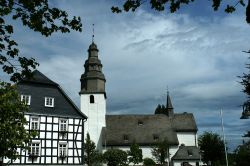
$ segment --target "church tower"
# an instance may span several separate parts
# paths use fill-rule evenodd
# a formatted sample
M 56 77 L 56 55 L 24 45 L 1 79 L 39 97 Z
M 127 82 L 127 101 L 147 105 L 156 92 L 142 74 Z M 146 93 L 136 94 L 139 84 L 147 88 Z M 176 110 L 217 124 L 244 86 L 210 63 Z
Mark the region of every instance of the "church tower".
M 85 137 L 86 139 L 86 134 L 89 133 L 91 140 L 93 140 L 94 141 L 96 145 L 98 150 L 102 150 L 102 128 L 106 126 L 105 118 L 106 112 L 106 99 L 105 84 L 106 80 L 104 75 L 102 72 L 102 66 L 101 62 L 98 58 L 98 51 L 97 46 L 93 41 L 92 43 L 89 47 L 88 52 L 88 59 L 86 60 L 84 65 L 85 71 L 81 76 L 81 91 L 79 92 L 80 96 L 80 106 L 81 110 L 88 118 L 86 124 L 85 122 L 85 127 L 84 131 Z

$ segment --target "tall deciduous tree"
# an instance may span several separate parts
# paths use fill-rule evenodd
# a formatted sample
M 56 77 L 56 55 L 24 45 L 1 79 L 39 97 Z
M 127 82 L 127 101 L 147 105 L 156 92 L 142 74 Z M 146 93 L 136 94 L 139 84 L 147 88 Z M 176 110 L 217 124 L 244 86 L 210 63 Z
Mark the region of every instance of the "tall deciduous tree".
M 170 148 L 169 142 L 165 139 L 164 141 L 160 142 L 157 143 L 153 148 L 151 152 L 156 161 L 162 165 L 166 163 L 167 161 L 168 158 L 169 160 L 169 146 Z
M 102 159 L 102 154 L 100 153 L 96 150 L 96 146 L 94 142 L 90 139 L 90 136 L 88 132 L 87 134 L 84 145 L 84 163 L 88 165 L 89 166 L 93 166 L 98 164 L 101 163 Z
M 20 101 L 20 98 L 16 90 L 16 87 L 6 83 L 2 82 L 0 84 L 0 158 L 7 157 L 10 159 L 16 159 L 21 151 L 18 151 L 18 148 L 21 148 L 23 150 L 28 149 L 27 144 L 31 138 L 33 136 L 30 134 L 25 130 L 24 125 L 27 123 L 25 118 L 23 114 L 23 112 L 27 111 L 28 109 L 26 105 Z
M 199 136 L 198 142 L 201 152 L 202 157 L 202 161 L 208 164 L 210 161 L 212 165 L 216 165 L 221 163 L 225 163 L 224 157 L 225 159 L 224 147 L 224 143 L 220 136 L 218 134 L 210 132 L 204 132 L 203 134 Z
M 38 64 L 34 58 L 28 58 L 24 56 L 19 56 L 19 51 L 17 42 L 11 38 L 12 34 L 15 32 L 13 25 L 8 23 L 7 19 L 20 20 L 23 26 L 25 26 L 34 31 L 39 33 L 44 36 L 48 37 L 53 33 L 59 31 L 63 33 L 70 32 L 70 29 L 78 31 L 82 31 L 82 26 L 80 17 L 74 17 L 70 19 L 65 11 L 55 8 L 49 6 L 48 0 L 1 0 L 0 3 L 0 53 L 0 65 L 2 66 L 2 70 L 10 75 L 10 80 L 15 82 L 19 80 L 24 77 L 30 77 L 33 68 L 34 70 Z
M 158 11 L 161 11 L 168 10 L 172 13 L 173 13 L 180 9 L 180 7 L 184 5 L 188 5 L 190 3 L 196 1 L 194 0 L 125 0 L 123 7 L 120 7 L 114 6 L 111 8 L 112 12 L 117 13 L 124 11 L 128 12 L 129 11 L 134 11 L 142 5 L 145 4 L 151 6 L 151 9 Z M 237 6 L 242 5 L 240 6 L 246 7 L 246 20 L 247 23 L 250 23 L 250 0 L 236 0 L 238 1 L 226 2 L 226 3 L 225 7 L 223 7 L 225 12 L 230 13 L 234 12 L 235 11 Z M 211 7 L 216 11 L 218 10 L 220 6 L 225 5 L 221 2 L 224 0 L 212 0 L 211 3 L 212 1 Z M 246 6 L 246 2 L 247 2 L 247 6 Z
M 143 161 L 142 149 L 140 149 L 139 145 L 135 143 L 134 143 L 130 146 L 130 150 L 127 152 L 128 156 L 129 163 L 138 164 Z

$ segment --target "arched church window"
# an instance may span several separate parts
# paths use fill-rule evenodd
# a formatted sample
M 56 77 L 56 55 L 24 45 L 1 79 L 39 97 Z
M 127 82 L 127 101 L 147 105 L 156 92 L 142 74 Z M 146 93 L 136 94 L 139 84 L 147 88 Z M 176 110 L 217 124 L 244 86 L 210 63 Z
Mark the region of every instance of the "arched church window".
M 94 96 L 92 95 L 90 95 L 90 103 L 94 103 Z

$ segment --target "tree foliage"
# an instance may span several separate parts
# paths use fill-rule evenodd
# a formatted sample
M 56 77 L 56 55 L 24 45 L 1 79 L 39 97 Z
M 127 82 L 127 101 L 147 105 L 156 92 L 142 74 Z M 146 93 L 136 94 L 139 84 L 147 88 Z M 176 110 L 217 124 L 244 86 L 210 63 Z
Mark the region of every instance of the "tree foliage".
M 127 153 L 125 151 L 118 149 L 108 149 L 103 155 L 103 157 L 107 164 L 107 166 L 126 166 L 127 164 Z
M 218 134 L 210 132 L 204 132 L 203 134 L 199 136 L 198 142 L 200 149 L 202 157 L 202 161 L 208 164 L 209 162 L 210 161 L 212 165 L 214 165 L 225 162 L 224 157 L 225 159 L 224 147 L 224 143 L 220 136 Z
M 157 143 L 152 149 L 151 151 L 152 155 L 158 163 L 162 164 L 161 165 L 166 163 L 167 161 L 168 158 L 169 160 L 169 147 L 170 147 L 169 143 L 166 139 L 162 141 Z
M 48 0 L 0 0 L 0 36 L 1 34 L 0 43 L 0 65 L 2 66 L 2 70 L 11 76 L 10 80 L 15 82 L 19 80 L 24 77 L 31 77 L 31 70 L 36 68 L 38 64 L 34 58 L 28 58 L 24 56 L 19 56 L 19 51 L 17 42 L 11 38 L 14 32 L 14 28 L 12 24 L 7 23 L 8 19 L 16 20 L 20 20 L 23 26 L 26 26 L 30 29 L 34 31 L 39 33 L 44 36 L 49 36 L 53 33 L 58 31 L 64 33 L 70 32 L 70 29 L 78 31 L 82 31 L 82 26 L 80 17 L 75 17 L 75 16 L 71 19 L 69 19 L 68 14 L 64 11 L 57 8 L 51 8 L 49 5 Z
M 90 139 L 90 136 L 88 132 L 87 135 L 87 136 L 85 140 L 84 147 L 84 163 L 88 165 L 89 166 L 97 165 L 97 164 L 101 163 L 102 159 L 102 154 L 100 153 L 96 150 L 96 146 L 94 142 Z
M 161 11 L 168 10 L 172 13 L 173 13 L 179 10 L 181 6 L 186 5 L 187 5 L 190 3 L 196 1 L 194 0 L 125 0 L 125 1 L 122 7 L 113 6 L 111 9 L 113 13 L 119 13 L 123 11 L 127 12 L 132 11 L 134 12 L 138 8 L 142 5 L 145 4 L 150 6 L 152 10 Z M 236 7 L 240 5 L 247 8 L 246 9 L 246 19 L 247 23 L 250 23 L 250 0 L 248 0 L 248 5 L 246 6 L 246 2 L 247 0 L 237 0 L 236 2 L 234 1 L 230 2 L 226 2 L 227 5 L 224 7 L 224 11 L 227 13 L 233 13 L 236 9 Z M 212 3 L 211 6 L 214 10 L 215 11 L 217 11 L 222 4 L 222 0 L 211 0 Z
M 245 119 L 249 117 L 250 115 L 250 72 L 249 74 L 250 68 L 250 64 L 248 64 L 250 63 L 246 64 L 246 68 L 248 69 L 248 73 L 243 73 L 243 76 L 239 77 L 243 80 L 240 82 L 243 86 L 243 93 L 245 93 L 247 97 L 247 100 L 244 102 L 243 107 L 242 117 L 241 118 Z M 246 52 L 249 53 L 250 53 L 250 52 Z
M 126 153 L 128 154 L 128 159 L 129 163 L 133 163 L 135 164 L 133 165 L 138 164 L 144 160 L 142 160 L 143 156 L 142 153 L 142 149 L 140 149 L 139 145 L 135 143 L 134 143 L 130 146 L 130 150 Z
M 0 140 L 0 158 L 3 157 L 7 157 L 10 159 L 15 159 L 18 157 L 18 153 L 17 149 L 20 148 L 23 150 L 28 149 L 27 144 L 32 137 L 32 134 L 30 134 L 25 130 L 24 125 L 27 124 L 26 120 L 24 116 L 23 112 L 28 110 L 27 106 L 23 103 L 20 100 L 20 98 L 16 90 L 16 87 L 6 83 L 2 82 L 0 84 Z
M 167 114 L 168 110 L 167 112 L 165 105 L 162 105 L 158 104 L 157 108 L 155 110 L 155 114 Z
M 243 143 L 243 145 L 239 145 L 235 151 L 235 161 L 237 166 L 248 166 L 250 162 L 250 141 Z
M 146 166 L 155 166 L 156 164 L 153 159 L 149 158 L 144 158 L 143 161 L 143 165 Z

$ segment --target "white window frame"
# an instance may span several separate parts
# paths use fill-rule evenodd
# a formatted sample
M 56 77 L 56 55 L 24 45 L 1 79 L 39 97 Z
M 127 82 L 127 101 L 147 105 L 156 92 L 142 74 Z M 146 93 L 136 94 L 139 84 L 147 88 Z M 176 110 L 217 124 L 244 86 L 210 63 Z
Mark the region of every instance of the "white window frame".
M 31 95 L 21 95 L 21 101 L 25 103 L 26 105 L 30 105 L 31 101 Z
M 68 119 L 59 119 L 59 131 L 64 132 L 68 131 Z M 66 122 L 65 123 L 65 121 L 66 121 Z M 63 126 L 62 127 L 62 125 L 63 125 Z
M 65 142 L 59 142 L 58 147 L 58 154 L 59 156 L 57 157 L 67 157 L 68 155 L 68 144 Z
M 52 97 L 45 97 L 45 107 L 54 107 L 54 98 Z
M 28 154 L 34 156 L 40 156 L 40 151 L 41 147 L 40 146 L 40 142 L 31 142 L 30 144 L 30 148 Z
M 32 116 L 30 120 L 30 129 L 33 130 L 39 130 L 40 128 L 40 118 L 35 116 Z M 33 127 L 33 123 L 35 127 L 36 125 L 37 127 L 38 128 Z M 37 118 L 37 120 L 34 120 L 34 118 Z M 37 125 L 34 124 L 37 123 Z

